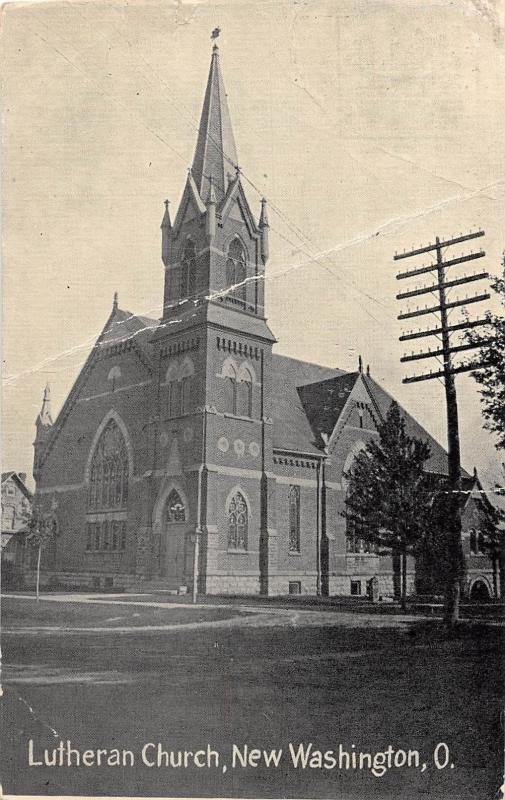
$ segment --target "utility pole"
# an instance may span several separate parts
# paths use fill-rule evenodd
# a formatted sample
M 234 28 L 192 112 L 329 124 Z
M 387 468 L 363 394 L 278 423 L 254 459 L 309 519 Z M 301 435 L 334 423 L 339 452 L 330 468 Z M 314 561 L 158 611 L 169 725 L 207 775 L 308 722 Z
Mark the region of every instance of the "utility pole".
M 435 349 L 403 356 L 400 362 L 409 362 L 421 359 L 436 358 L 441 362 L 441 369 L 404 378 L 403 383 L 411 383 L 433 379 L 443 379 L 446 399 L 448 447 L 448 518 L 447 543 L 448 569 L 445 598 L 445 623 L 451 627 L 458 621 L 461 571 L 463 560 L 461 538 L 461 466 L 457 399 L 454 374 L 476 370 L 482 365 L 468 362 L 454 366 L 453 354 L 479 347 L 484 343 L 472 344 L 458 339 L 455 343 L 451 342 L 451 334 L 463 335 L 471 328 L 487 324 L 485 319 L 470 320 L 464 317 L 452 324 L 449 317 L 453 309 L 489 299 L 490 295 L 485 291 L 471 297 L 449 300 L 447 292 L 454 288 L 463 286 L 489 277 L 487 272 L 480 272 L 447 279 L 445 271 L 459 264 L 484 257 L 486 253 L 482 250 L 444 261 L 444 250 L 456 244 L 484 236 L 484 230 L 478 231 L 441 242 L 437 236 L 434 243 L 409 252 L 394 255 L 394 261 L 429 253 L 436 256 L 436 263 L 421 266 L 397 275 L 398 280 L 431 274 L 437 282 L 396 295 L 398 300 L 406 300 L 425 294 L 433 294 L 437 299 L 438 305 L 408 311 L 398 316 L 399 321 L 434 314 L 437 318 L 437 326 L 424 330 L 410 331 L 400 336 L 400 342 L 426 337 L 437 337 L 439 343 Z

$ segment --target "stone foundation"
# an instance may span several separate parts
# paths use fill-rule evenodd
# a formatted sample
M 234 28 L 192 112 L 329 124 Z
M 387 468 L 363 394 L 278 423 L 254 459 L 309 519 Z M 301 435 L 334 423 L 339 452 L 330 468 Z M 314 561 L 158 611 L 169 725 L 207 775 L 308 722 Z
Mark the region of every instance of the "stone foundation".
M 268 594 L 272 596 L 287 595 L 291 594 L 296 595 L 316 595 L 317 591 L 317 575 L 302 575 L 295 573 L 286 575 L 276 575 L 270 576 L 268 583 Z
M 130 574 L 110 574 L 85 572 L 75 573 L 55 571 L 41 573 L 40 585 L 45 591 L 60 587 L 83 591 L 97 591 L 112 590 L 130 592 L 148 591 L 153 588 L 165 588 L 169 591 L 173 587 L 160 580 L 154 581 Z M 260 575 L 217 575 L 206 575 L 206 595 L 260 595 Z M 270 575 L 268 582 L 268 596 L 301 595 L 317 595 L 317 576 L 313 574 L 294 574 Z M 329 595 L 351 596 L 351 581 L 361 582 L 361 593 L 353 596 L 366 598 L 367 594 L 367 585 L 370 575 L 342 575 L 328 577 Z M 379 587 L 379 595 L 385 598 L 394 596 L 394 582 L 392 574 L 378 575 Z M 25 569 L 23 585 L 27 588 L 34 589 L 36 582 L 36 571 Z M 415 573 L 407 574 L 407 592 L 410 596 L 415 590 Z
M 358 597 L 367 597 L 367 583 L 372 576 L 355 574 L 357 575 L 352 575 L 330 576 L 328 580 L 329 590 L 329 595 L 346 596 L 351 596 L 351 581 L 361 583 L 361 592 L 355 595 Z M 379 584 L 378 589 L 379 596 L 390 597 L 394 597 L 394 579 L 392 574 L 377 575 Z M 410 595 L 415 592 L 415 572 L 407 573 L 407 594 Z
M 260 594 L 260 576 L 253 576 L 222 575 L 206 575 L 206 595 L 216 595 L 220 594 L 229 595 L 255 595 Z
M 142 581 L 136 576 L 129 574 L 113 574 L 109 575 L 86 572 L 79 573 L 57 572 L 45 572 L 40 574 L 40 588 L 48 591 L 62 587 L 72 590 L 89 591 L 114 589 L 118 591 L 124 590 L 126 592 L 142 591 Z M 25 570 L 23 576 L 23 584 L 26 588 L 35 589 L 36 583 L 36 571 Z

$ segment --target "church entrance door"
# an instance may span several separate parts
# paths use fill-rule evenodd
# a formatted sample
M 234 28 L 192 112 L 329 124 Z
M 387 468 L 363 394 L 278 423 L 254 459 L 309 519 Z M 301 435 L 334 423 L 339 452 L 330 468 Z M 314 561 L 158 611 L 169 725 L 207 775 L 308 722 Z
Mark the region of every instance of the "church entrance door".
M 185 532 L 181 529 L 181 525 L 176 523 L 171 524 L 167 523 L 164 534 L 165 541 L 164 554 L 164 577 L 166 577 L 169 588 L 177 588 L 185 583 L 184 577 L 185 567 Z
M 176 589 L 186 584 L 185 576 L 186 564 L 186 545 L 188 518 L 187 510 L 181 495 L 177 489 L 173 487 L 167 498 L 164 510 L 162 538 L 160 557 L 161 577 L 166 578 L 167 588 Z

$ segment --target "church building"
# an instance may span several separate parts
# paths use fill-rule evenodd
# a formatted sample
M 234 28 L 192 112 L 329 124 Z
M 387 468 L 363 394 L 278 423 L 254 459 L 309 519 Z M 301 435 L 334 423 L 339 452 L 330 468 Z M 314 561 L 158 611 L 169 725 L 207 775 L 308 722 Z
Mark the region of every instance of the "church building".
M 265 273 L 269 252 L 269 226 L 265 199 L 255 215 L 244 193 L 218 51 L 214 45 L 194 157 L 177 214 L 172 220 L 167 200 L 161 227 L 161 252 L 165 275 L 162 318 L 145 318 L 120 308 L 116 295 L 110 315 L 54 423 L 51 414 L 48 387 L 37 422 L 34 461 L 37 509 L 57 517 L 56 539 L 44 553 L 43 581 L 57 585 L 120 590 L 166 589 L 214 594 L 366 594 L 373 578 L 382 596 L 395 593 L 395 571 L 392 557 L 377 554 L 345 526 L 346 472 L 386 415 L 392 399 L 361 365 L 351 373 L 289 358 L 272 352 L 277 341 L 265 318 Z M 426 439 L 432 448 L 428 468 L 439 476 L 447 473 L 446 451 L 405 411 L 409 433 Z M 408 581 L 413 588 L 415 566 L 410 563 Z

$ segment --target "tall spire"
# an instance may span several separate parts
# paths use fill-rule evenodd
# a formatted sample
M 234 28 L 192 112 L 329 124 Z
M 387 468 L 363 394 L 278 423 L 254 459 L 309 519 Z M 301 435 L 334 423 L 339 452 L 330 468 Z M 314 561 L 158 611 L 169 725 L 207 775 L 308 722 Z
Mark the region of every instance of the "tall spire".
M 219 60 L 219 48 L 214 44 L 209 74 L 200 122 L 197 142 L 192 169 L 192 174 L 202 200 L 206 200 L 209 190 L 209 176 L 213 176 L 216 194 L 218 202 L 224 195 L 227 188 L 226 175 L 237 167 L 238 160 L 225 89 L 221 72 Z

